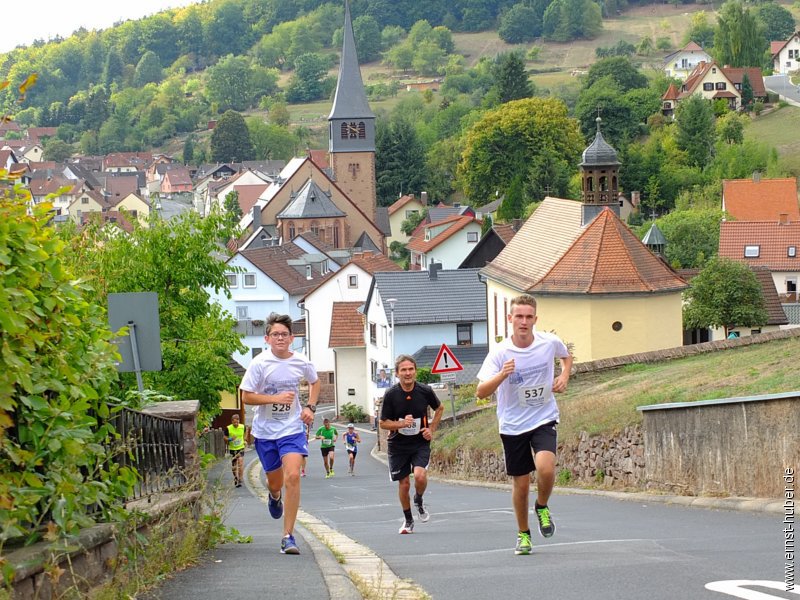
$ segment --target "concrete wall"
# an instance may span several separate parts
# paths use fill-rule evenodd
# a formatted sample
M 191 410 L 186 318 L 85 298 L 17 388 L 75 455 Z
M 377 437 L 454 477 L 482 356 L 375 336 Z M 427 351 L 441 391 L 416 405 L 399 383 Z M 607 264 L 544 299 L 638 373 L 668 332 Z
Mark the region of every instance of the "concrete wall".
M 797 467 L 800 463 L 800 391 L 780 394 L 689 403 L 672 403 L 642 407 L 647 487 L 690 495 L 716 494 L 778 498 L 783 496 L 783 472 L 786 467 Z

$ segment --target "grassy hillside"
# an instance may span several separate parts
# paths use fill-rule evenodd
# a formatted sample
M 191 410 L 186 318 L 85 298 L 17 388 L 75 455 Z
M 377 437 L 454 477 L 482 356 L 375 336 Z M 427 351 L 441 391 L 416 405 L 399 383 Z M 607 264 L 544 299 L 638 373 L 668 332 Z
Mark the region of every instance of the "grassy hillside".
M 745 130 L 745 137 L 776 147 L 781 163 L 790 173 L 800 173 L 800 135 L 800 108 L 792 106 L 786 106 L 776 111 L 773 111 L 752 120 Z
M 800 353 L 800 338 L 788 339 L 653 364 L 636 364 L 613 370 L 572 376 L 567 393 L 557 396 L 561 412 L 559 435 L 561 441 L 575 439 L 583 431 L 593 434 L 612 434 L 642 421 L 641 413 L 635 408 L 643 405 L 748 396 L 800 390 L 800 371 L 795 365 Z M 501 448 L 494 409 L 447 431 L 435 444 L 448 447 L 458 444 L 479 448 Z

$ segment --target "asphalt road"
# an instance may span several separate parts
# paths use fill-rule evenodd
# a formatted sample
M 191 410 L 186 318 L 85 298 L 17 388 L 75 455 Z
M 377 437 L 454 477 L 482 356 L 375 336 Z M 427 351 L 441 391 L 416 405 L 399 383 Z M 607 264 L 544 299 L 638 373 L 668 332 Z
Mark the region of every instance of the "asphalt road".
M 797 598 L 798 595 L 745 583 L 745 591 L 723 593 L 706 589 L 707 584 L 733 589 L 734 584 L 716 584 L 712 582 L 739 580 L 773 582 L 775 588 L 784 587 L 784 538 L 781 515 L 695 508 L 615 500 L 604 496 L 558 493 L 549 502 L 558 530 L 548 541 L 534 534 L 534 553 L 529 556 L 514 556 L 516 530 L 509 491 L 431 481 L 425 497 L 433 517 L 427 524 L 417 522 L 414 535 L 397 534 L 402 518 L 395 483 L 389 483 L 387 468 L 369 455 L 375 434 L 361 433 L 365 442 L 357 459 L 356 476 L 348 477 L 346 454 L 341 447 L 336 452 L 336 477 L 325 480 L 318 443 L 310 448 L 308 475 L 303 481 L 302 509 L 378 553 L 399 577 L 414 580 L 435 599 L 534 598 L 616 600 L 691 600 L 735 597 L 763 600 L 774 598 Z
M 792 84 L 788 76 L 784 75 L 773 75 L 764 77 L 765 86 L 767 90 L 777 93 L 781 96 L 788 102 L 800 107 L 800 85 L 796 85 Z

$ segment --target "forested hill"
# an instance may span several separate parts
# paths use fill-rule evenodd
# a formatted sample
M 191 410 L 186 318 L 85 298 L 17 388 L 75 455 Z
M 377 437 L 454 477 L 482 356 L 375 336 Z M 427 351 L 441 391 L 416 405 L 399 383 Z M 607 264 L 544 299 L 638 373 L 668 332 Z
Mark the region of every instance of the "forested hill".
M 324 77 L 336 61 L 343 17 L 343 2 L 327 3 L 322 0 L 213 0 L 206 3 L 166 11 L 138 20 L 131 20 L 102 31 L 79 30 L 67 39 L 41 42 L 0 55 L 0 80 L 11 84 L 0 93 L 1 105 L 14 107 L 16 89 L 33 72 L 39 79 L 13 116 L 22 126 L 59 126 L 59 138 L 85 153 L 143 149 L 198 128 L 204 121 L 229 109 L 244 110 L 275 98 L 297 103 L 326 97 L 333 83 Z M 424 19 L 435 34 L 421 48 L 427 56 L 440 59 L 451 52 L 450 31 L 476 31 L 502 27 L 504 16 L 509 39 L 541 34 L 549 11 L 551 34 L 555 38 L 569 29 L 571 35 L 591 37 L 570 19 L 586 14 L 587 3 L 599 16 L 585 25 L 598 28 L 600 9 L 616 12 L 622 0 L 606 0 L 600 4 L 587 0 L 356 0 L 350 3 L 361 62 L 373 61 L 394 47 L 394 66 L 405 69 L 413 67 L 405 44 L 414 24 Z

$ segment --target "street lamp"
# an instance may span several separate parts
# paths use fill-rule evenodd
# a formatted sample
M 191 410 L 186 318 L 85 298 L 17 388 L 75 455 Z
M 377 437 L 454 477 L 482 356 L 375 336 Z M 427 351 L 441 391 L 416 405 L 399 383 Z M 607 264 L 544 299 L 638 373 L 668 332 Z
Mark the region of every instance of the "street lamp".
M 394 323 L 394 310 L 395 304 L 399 301 L 395 298 L 389 298 L 384 301 L 390 306 L 390 346 L 391 360 L 390 364 L 394 364 L 395 358 L 394 350 L 395 346 Z

